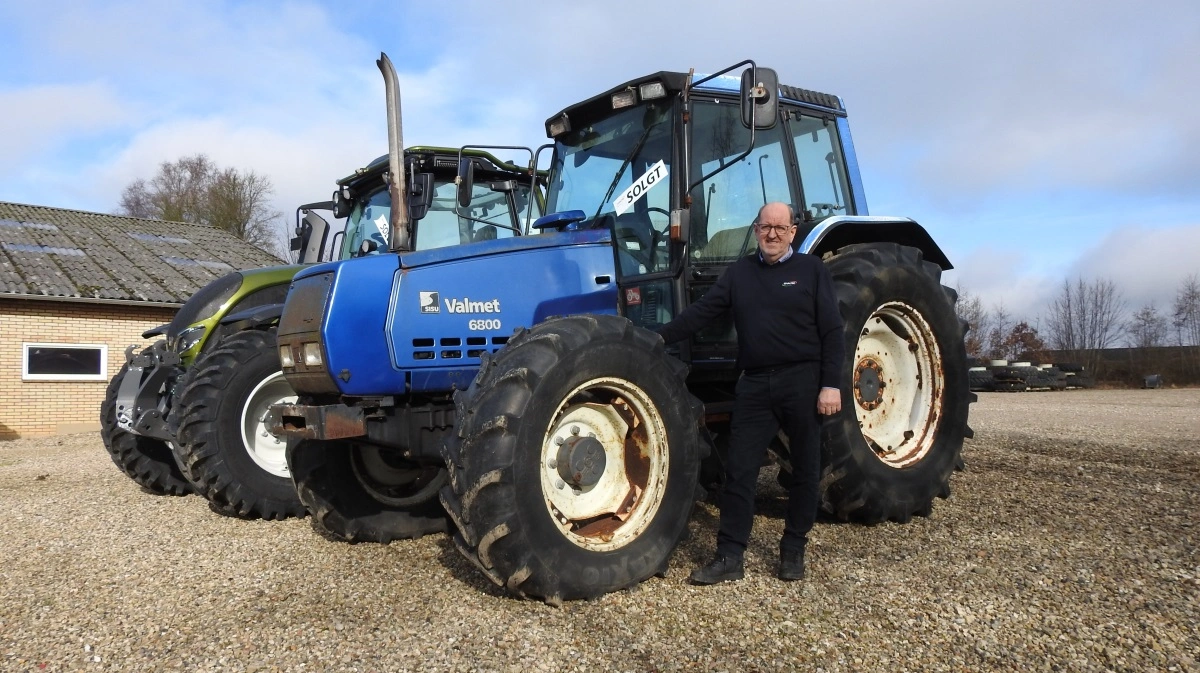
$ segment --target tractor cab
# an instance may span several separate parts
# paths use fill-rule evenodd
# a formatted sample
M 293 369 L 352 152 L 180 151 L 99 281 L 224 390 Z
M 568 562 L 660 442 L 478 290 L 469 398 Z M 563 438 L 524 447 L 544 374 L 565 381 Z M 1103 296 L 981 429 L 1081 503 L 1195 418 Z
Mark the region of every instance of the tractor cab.
M 483 151 L 419 146 L 405 150 L 406 173 L 409 177 L 408 198 L 414 250 L 428 250 L 478 241 L 522 235 L 526 213 L 542 214 L 539 187 L 526 170 Z M 328 259 L 344 260 L 385 251 L 388 245 L 392 199 L 385 179 L 389 156 L 384 155 L 340 180 L 331 200 L 300 206 L 297 211 L 296 238 L 292 238 L 292 251 L 300 251 L 300 263 L 321 262 L 328 240 Z M 479 177 L 464 205 L 458 202 L 455 180 L 460 154 L 466 157 Z M 335 219 L 346 219 L 343 228 L 330 236 L 331 225 L 316 211 L 330 211 Z
M 844 107 L 837 96 L 777 84 L 775 72 L 746 61 L 704 78 L 677 72 L 659 72 L 624 83 L 556 114 L 545 123 L 553 148 L 547 193 L 547 213 L 575 212 L 575 216 L 556 220 L 563 229 L 602 229 L 611 232 L 620 312 L 637 325 L 651 328 L 665 323 L 710 288 L 729 264 L 756 249 L 751 225 L 763 204 L 778 201 L 792 205 L 798 230 L 795 239 L 802 252 L 811 252 L 815 246 L 803 247 L 807 235 L 837 221 L 850 221 L 868 213 Z M 683 347 L 682 358 L 693 364 L 692 382 L 730 379 L 736 354 L 736 336 L 730 323 L 706 328 Z M 741 78 L 727 73 L 742 70 Z

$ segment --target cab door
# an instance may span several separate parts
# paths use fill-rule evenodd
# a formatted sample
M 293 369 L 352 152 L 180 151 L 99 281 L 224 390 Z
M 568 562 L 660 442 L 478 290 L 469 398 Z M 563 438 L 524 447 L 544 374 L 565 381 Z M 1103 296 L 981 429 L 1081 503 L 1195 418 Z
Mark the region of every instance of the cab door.
M 750 130 L 742 125 L 738 101 L 722 99 L 697 100 L 694 104 L 691 127 L 691 175 L 699 177 L 723 169 L 693 188 L 687 267 L 682 282 L 686 305 L 697 300 L 707 292 L 731 263 L 758 249 L 752 225 L 762 205 L 778 201 L 794 205 L 799 202 L 799 186 L 792 178 L 789 168 L 793 160 L 791 143 L 783 123 L 754 132 L 754 147 L 745 158 L 734 161 L 750 143 Z M 730 371 L 737 354 L 736 335 L 731 316 L 698 332 L 691 341 L 688 356 L 697 375 L 705 369 Z

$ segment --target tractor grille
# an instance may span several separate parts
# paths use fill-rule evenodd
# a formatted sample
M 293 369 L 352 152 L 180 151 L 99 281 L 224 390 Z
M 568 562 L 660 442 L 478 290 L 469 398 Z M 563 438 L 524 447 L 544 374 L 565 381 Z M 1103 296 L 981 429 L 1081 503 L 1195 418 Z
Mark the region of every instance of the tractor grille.
M 483 353 L 493 353 L 498 351 L 508 342 L 509 336 L 470 336 L 465 338 L 459 337 L 418 337 L 412 339 L 412 360 L 417 361 L 451 361 L 478 360 Z

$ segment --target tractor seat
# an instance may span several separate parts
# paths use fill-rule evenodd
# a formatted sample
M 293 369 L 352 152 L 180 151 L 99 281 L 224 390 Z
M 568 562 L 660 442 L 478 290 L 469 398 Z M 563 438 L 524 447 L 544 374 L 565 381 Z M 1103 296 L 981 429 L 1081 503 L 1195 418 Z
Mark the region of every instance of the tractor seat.
M 735 259 L 747 254 L 755 248 L 757 243 L 749 225 L 718 231 L 710 238 L 708 244 L 700 250 L 699 259 L 704 260 L 729 259 Z
M 647 255 L 652 245 L 652 228 L 650 220 L 647 216 L 631 211 L 616 217 L 614 228 L 614 238 L 619 246 L 636 254 Z

